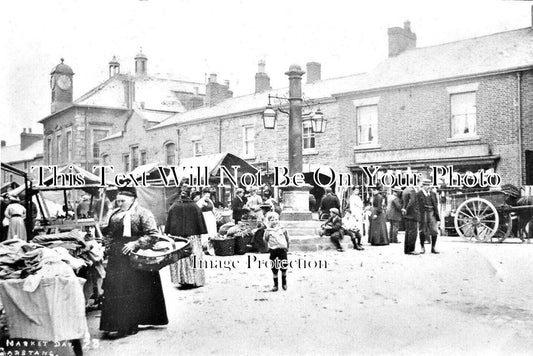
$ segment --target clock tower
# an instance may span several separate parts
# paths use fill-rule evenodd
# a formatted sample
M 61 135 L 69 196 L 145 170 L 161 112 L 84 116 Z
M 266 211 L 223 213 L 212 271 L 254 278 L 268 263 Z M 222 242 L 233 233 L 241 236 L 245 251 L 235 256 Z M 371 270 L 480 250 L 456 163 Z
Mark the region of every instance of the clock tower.
M 72 104 L 73 100 L 73 77 L 74 73 L 70 67 L 63 63 L 65 59 L 61 58 L 61 63 L 56 66 L 52 71 L 50 80 L 51 92 L 51 113 L 54 113 Z

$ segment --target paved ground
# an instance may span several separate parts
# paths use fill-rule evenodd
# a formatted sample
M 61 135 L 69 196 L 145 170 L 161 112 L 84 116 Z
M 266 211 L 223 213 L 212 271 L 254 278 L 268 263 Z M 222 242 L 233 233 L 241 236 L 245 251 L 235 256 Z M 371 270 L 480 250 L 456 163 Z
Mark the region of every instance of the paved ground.
M 234 261 L 236 269 L 211 268 L 207 270 L 208 285 L 191 290 L 180 290 L 171 285 L 168 269 L 161 270 L 170 322 L 167 327 L 141 330 L 137 335 L 117 340 L 97 340 L 102 336 L 98 330 L 99 312 L 91 313 L 89 319 L 91 334 L 97 347 L 86 350 L 88 355 L 272 354 L 281 355 L 289 354 L 428 355 L 499 355 L 532 354 L 533 345 L 533 244 L 517 244 L 510 240 L 503 244 L 485 244 L 467 243 L 451 238 L 440 238 L 440 255 L 405 256 L 402 243 L 379 247 L 366 246 L 366 251 L 294 253 L 289 256 L 290 260 L 321 261 L 327 268 L 293 268 L 288 275 L 289 291 L 271 292 L 271 272 L 255 262 L 248 269 L 248 258 L 267 259 L 267 255 L 207 257 L 212 262 Z

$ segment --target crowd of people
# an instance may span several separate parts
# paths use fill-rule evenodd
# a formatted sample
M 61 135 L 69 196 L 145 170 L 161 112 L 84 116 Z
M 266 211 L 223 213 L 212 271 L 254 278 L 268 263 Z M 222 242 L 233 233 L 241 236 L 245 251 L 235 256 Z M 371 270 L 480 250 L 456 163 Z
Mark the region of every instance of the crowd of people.
M 159 271 L 151 272 L 133 268 L 129 260 L 129 254 L 141 248 L 148 248 L 156 243 L 160 234 L 154 215 L 145 207 L 140 206 L 135 188 L 119 188 L 115 201 L 109 207 L 108 222 L 103 230 L 107 264 L 102 287 L 103 291 L 100 328 L 107 337 L 114 338 L 137 334 L 140 325 L 166 325 L 168 320 Z M 431 252 L 437 253 L 435 246 L 438 234 L 437 223 L 439 219 L 436 194 L 425 186 L 417 192 L 414 188 L 394 189 L 391 197 L 385 197 L 382 187 L 376 186 L 372 192 L 372 199 L 365 204 L 356 186 L 342 208 L 339 198 L 329 188 L 319 204 L 320 218 L 324 220 L 324 232 L 339 251 L 344 251 L 341 242 L 345 235 L 349 236 L 356 250 L 364 250 L 362 240 L 365 235 L 369 244 L 378 246 L 399 243 L 397 236 L 401 223 L 405 224 L 405 254 L 415 254 L 415 245 L 419 229 L 422 254 L 425 240 L 431 241 Z M 183 186 L 168 209 L 164 233 L 187 238 L 192 248 L 192 254 L 169 266 L 172 283 L 183 289 L 200 287 L 205 284 L 205 270 L 193 267 L 204 259 L 204 251 L 209 242 L 217 233 L 218 221 L 215 208 L 220 204 L 216 201 L 213 187 L 199 190 Z M 263 225 L 257 231 L 261 233 L 259 237 L 264 243 L 272 261 L 273 291 L 279 291 L 279 273 L 281 269 L 281 289 L 287 290 L 287 264 L 290 241 L 288 233 L 279 221 L 280 205 L 269 189 L 251 188 L 247 193 L 239 187 L 231 200 L 233 223 L 238 224 L 245 217 L 251 215 Z M 20 201 L 12 200 L 2 208 L 7 225 L 5 237 L 25 239 L 24 220 L 25 210 Z M 92 204 L 85 194 L 77 205 L 77 215 L 81 217 L 91 215 Z M 388 232 L 386 224 L 387 220 L 391 224 Z
M 410 255 L 420 254 L 415 251 L 417 237 L 420 243 L 420 253 L 425 253 L 425 243 L 431 243 L 431 253 L 437 254 L 436 245 L 439 232 L 438 224 L 440 220 L 437 195 L 429 180 L 424 180 L 422 187 L 408 187 L 404 189 L 397 187 L 391 188 L 391 195 L 386 196 L 386 192 L 380 184 L 373 187 L 371 200 L 365 203 L 361 197 L 359 187 L 353 187 L 351 194 L 344 204 L 344 208 L 341 212 L 341 202 L 331 189 L 327 189 L 325 195 L 321 200 L 319 210 L 321 219 L 326 220 L 322 227 L 322 235 L 329 237 L 331 241 L 339 252 L 344 251 L 341 243 L 345 235 L 349 236 L 356 250 L 364 250 L 361 241 L 364 234 L 369 244 L 375 246 L 389 245 L 391 243 L 402 243 L 398 239 L 398 232 L 401 226 L 405 227 L 404 253 Z M 387 230 L 387 221 L 390 225 Z

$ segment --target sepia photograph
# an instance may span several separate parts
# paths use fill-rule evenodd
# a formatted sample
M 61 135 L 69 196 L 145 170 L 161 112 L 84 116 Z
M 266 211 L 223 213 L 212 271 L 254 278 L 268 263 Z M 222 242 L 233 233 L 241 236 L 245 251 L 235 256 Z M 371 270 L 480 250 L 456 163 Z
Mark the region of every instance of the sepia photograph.
M 203 355 L 531 355 L 533 348 L 533 26 L 533 1 L 474 0 L 426 1 L 271 0 L 266 2 L 237 0 L 28 0 L 3 2 L 0 20 L 3 77 L 0 83 L 1 234 L 0 239 L 0 356 Z

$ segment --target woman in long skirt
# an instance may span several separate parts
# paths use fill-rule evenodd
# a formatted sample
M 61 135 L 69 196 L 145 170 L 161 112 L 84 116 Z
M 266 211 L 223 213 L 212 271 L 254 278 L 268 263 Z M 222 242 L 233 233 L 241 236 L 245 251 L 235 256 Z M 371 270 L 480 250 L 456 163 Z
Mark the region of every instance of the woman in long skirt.
M 389 245 L 389 242 L 386 224 L 386 217 L 385 210 L 383 206 L 383 197 L 380 190 L 380 186 L 376 186 L 378 187 L 373 188 L 372 210 L 372 214 L 370 218 L 370 225 L 369 238 L 371 245 Z
M 190 257 L 181 259 L 177 262 L 170 265 L 171 279 L 174 284 L 178 284 L 184 287 L 197 287 L 205 285 L 205 271 L 201 268 L 195 268 L 195 261 L 197 267 L 204 258 L 200 235 L 208 232 L 201 210 L 198 205 L 191 200 L 186 190 L 182 190 L 180 197 L 171 207 L 168 213 L 167 220 L 165 227 L 165 233 L 175 236 L 179 236 L 188 238 L 192 246 L 192 254 Z
M 105 242 L 108 258 L 106 277 L 103 284 L 104 294 L 101 317 L 100 329 L 108 333 L 110 337 L 121 337 L 137 333 L 139 325 L 167 325 L 168 321 L 162 287 L 159 272 L 151 272 L 134 269 L 129 265 L 129 254 L 139 248 L 149 248 L 156 242 L 158 234 L 156 222 L 151 212 L 137 205 L 135 192 L 134 188 L 120 188 L 116 200 L 120 207 L 111 214 L 108 226 L 105 230 L 106 236 Z M 112 331 L 117 334 L 111 335 Z
M 7 207 L 5 211 L 5 217 L 9 219 L 9 227 L 8 231 L 7 240 L 16 238 L 27 242 L 27 233 L 25 225 L 26 211 L 23 205 L 20 204 L 20 200 L 14 198 L 10 198 L 11 203 Z

